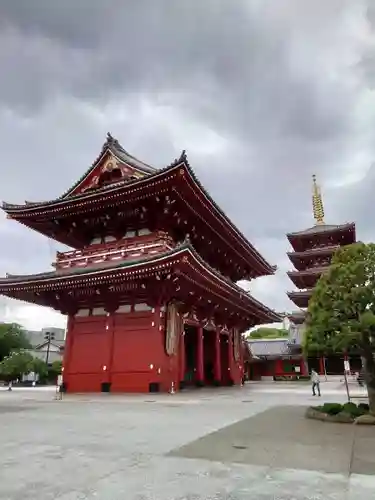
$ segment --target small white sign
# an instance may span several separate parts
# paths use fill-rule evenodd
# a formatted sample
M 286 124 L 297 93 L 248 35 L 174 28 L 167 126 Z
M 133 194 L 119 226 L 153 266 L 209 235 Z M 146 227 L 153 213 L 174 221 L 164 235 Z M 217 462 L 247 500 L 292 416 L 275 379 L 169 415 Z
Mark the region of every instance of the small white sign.
M 300 373 L 301 369 L 300 366 L 295 366 L 294 368 L 296 373 Z
M 344 360 L 344 369 L 346 372 L 350 372 L 350 362 L 348 360 Z

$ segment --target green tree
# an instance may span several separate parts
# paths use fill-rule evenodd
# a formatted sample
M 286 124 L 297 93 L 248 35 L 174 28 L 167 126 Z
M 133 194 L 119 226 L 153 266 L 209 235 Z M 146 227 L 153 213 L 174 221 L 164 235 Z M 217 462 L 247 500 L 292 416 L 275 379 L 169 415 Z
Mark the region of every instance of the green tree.
M 40 380 L 46 379 L 48 375 L 48 368 L 45 362 L 45 361 L 35 357 L 32 360 L 30 368 L 32 368 L 29 370 L 33 372 L 38 376 Z
M 32 348 L 26 337 L 23 328 L 19 325 L 15 323 L 0 323 L 0 362 L 5 358 L 3 357 L 9 356 L 11 352 L 23 349 L 27 349 Z
M 272 339 L 279 338 L 288 337 L 288 331 L 284 329 L 273 328 L 265 327 L 261 327 L 251 332 L 246 336 L 247 340 L 256 339 Z
M 59 374 L 60 375 L 62 372 L 62 362 L 58 360 L 57 360 L 53 362 L 51 367 L 48 368 L 48 380 L 51 381 L 56 381 Z
M 21 379 L 23 375 L 30 373 L 33 369 L 33 365 L 34 359 L 30 353 L 24 351 L 12 352 L 9 356 L 8 356 L 3 359 L 0 363 L 0 376 L 6 380 L 10 380 Z
M 309 302 L 307 324 L 304 349 L 306 353 L 318 353 L 322 354 L 337 353 L 342 353 L 351 349 L 357 349 L 364 360 L 364 372 L 368 393 L 371 413 L 375 413 L 375 363 L 374 358 L 375 336 L 375 244 L 356 243 L 342 248 L 337 251 L 327 272 L 320 278 Z

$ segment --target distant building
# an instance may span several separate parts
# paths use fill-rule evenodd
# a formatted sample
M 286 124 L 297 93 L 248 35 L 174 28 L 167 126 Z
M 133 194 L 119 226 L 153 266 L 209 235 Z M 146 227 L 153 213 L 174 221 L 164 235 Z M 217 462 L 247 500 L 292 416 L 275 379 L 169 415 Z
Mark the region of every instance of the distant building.
M 25 334 L 32 347 L 32 348 L 29 352 L 35 357 L 44 361 L 49 365 L 56 361 L 62 361 L 65 341 L 65 330 L 60 328 L 52 327 L 46 327 L 39 331 L 25 331 Z

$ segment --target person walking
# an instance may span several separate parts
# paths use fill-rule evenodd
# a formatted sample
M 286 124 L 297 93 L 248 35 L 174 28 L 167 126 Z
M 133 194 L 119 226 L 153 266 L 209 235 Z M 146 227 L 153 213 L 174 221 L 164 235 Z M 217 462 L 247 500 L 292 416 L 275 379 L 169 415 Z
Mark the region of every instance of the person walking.
M 316 392 L 315 389 L 317 389 L 318 394 L 319 398 L 321 396 L 320 387 L 320 378 L 317 372 L 316 372 L 313 368 L 311 372 L 311 376 L 312 388 L 313 396 L 316 396 Z

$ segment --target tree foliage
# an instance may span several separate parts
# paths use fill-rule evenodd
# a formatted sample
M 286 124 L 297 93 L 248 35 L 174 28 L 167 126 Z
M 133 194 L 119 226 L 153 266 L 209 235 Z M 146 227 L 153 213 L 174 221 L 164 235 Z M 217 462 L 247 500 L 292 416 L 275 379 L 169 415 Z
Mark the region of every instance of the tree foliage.
M 288 331 L 284 329 L 273 328 L 265 327 L 259 327 L 259 328 L 249 333 L 247 337 L 248 340 L 255 339 L 273 339 L 277 338 L 288 337 Z
M 365 360 L 365 376 L 368 388 L 371 411 L 375 411 L 375 364 L 373 355 L 375 344 L 375 244 L 356 243 L 339 249 L 333 257 L 331 265 L 328 270 L 320 279 L 315 288 L 309 303 L 307 321 L 307 328 L 304 348 L 307 353 L 342 353 L 351 349 L 357 349 Z
M 6 380 L 22 379 L 23 375 L 33 372 L 42 379 L 47 377 L 48 373 L 48 368 L 45 362 L 39 358 L 33 357 L 28 351 L 16 351 L 5 357 L 0 363 L 0 377 Z
M 62 373 L 62 362 L 59 360 L 57 360 L 52 363 L 52 364 L 48 369 L 48 380 L 52 381 L 56 381 L 57 377 Z
M 19 325 L 15 323 L 0 323 L 0 361 L 2 361 L 5 357 L 10 355 L 14 351 L 31 348 L 31 346 L 25 335 L 23 328 Z
M 22 351 L 18 351 L 11 354 L 3 359 L 0 363 L 0 375 L 5 379 L 10 380 L 21 379 L 23 375 L 30 373 L 32 371 L 34 359 L 30 353 Z
M 31 363 L 30 370 L 32 372 L 33 372 L 39 376 L 39 379 L 44 379 L 48 377 L 48 367 L 45 362 L 39 358 L 34 357 Z

